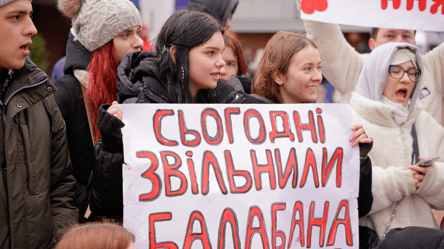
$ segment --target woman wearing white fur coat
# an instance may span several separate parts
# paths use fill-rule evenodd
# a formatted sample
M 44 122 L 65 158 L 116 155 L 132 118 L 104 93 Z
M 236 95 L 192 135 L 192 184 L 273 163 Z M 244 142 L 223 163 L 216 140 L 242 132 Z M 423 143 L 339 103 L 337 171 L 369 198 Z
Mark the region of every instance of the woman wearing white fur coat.
M 360 225 L 365 225 L 375 230 L 380 238 L 384 238 L 388 230 L 398 227 L 416 226 L 438 228 L 431 209 L 444 209 L 444 164 L 442 158 L 431 166 L 427 168 L 415 166 L 418 156 L 423 157 L 441 156 L 444 152 L 444 128 L 436 122 L 432 116 L 421 108 L 418 97 L 424 67 L 421 57 L 416 46 L 405 43 L 387 43 L 373 50 L 366 62 L 351 100 L 356 123 L 362 125 L 369 137 L 373 138 L 374 143 L 373 148 L 369 154 L 373 164 L 372 183 L 372 189 L 374 200 L 371 212 L 366 216 L 360 219 Z M 416 130 L 417 146 L 414 145 L 414 136 L 411 129 Z

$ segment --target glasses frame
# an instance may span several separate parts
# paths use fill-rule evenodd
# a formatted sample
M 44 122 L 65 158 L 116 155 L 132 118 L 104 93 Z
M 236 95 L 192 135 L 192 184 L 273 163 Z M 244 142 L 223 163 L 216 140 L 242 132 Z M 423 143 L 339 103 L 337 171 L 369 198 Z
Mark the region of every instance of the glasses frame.
M 413 82 L 418 82 L 422 72 L 421 71 L 420 69 L 414 68 L 407 70 L 398 65 L 390 65 L 388 71 L 390 76 L 395 79 L 402 79 L 404 76 L 406 72 L 407 74 L 409 79 Z M 392 68 L 395 67 L 396 67 L 403 71 L 401 77 L 397 78 L 392 75 Z M 418 80 L 413 80 L 408 72 L 412 70 L 418 70 L 419 72 L 419 76 Z

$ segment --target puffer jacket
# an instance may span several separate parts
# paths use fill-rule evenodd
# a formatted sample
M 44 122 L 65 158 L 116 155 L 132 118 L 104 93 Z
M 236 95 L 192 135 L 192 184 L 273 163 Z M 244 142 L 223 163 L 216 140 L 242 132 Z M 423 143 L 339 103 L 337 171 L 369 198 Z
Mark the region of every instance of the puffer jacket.
M 91 191 L 90 200 L 91 209 L 93 213 L 111 218 L 121 218 L 123 214 L 122 180 L 123 148 L 121 129 L 124 125 L 123 122 L 106 112 L 109 105 L 103 105 L 100 109 L 97 123 L 102 137 L 96 144 L 96 163 L 93 170 L 93 175 L 90 187 Z M 117 90 L 118 103 L 174 103 L 174 101 L 168 98 L 166 91 L 159 77 L 158 69 L 155 63 L 156 55 L 154 52 L 134 52 L 126 55 L 118 67 Z M 263 103 L 265 102 L 250 95 L 241 92 L 237 92 L 234 88 L 225 82 L 219 81 L 216 89 L 206 90 L 200 90 L 197 95 L 197 103 Z
M 7 238 L 2 238 L 0 248 L 46 248 L 55 242 L 60 235 L 62 231 L 78 220 L 78 211 L 74 202 L 75 188 L 75 180 L 72 174 L 72 169 L 65 132 L 65 124 L 52 95 L 56 89 L 44 72 L 37 68 L 31 60 L 27 58 L 24 67 L 13 72 L 11 78 L 2 84 L 6 87 L 2 104 L 2 120 L 4 128 L 5 148 L 5 163 L 4 176 L 0 178 L 0 230 L 1 238 L 7 233 Z
M 224 26 L 230 14 L 234 11 L 238 4 L 239 0 L 214 0 L 210 1 L 206 0 L 191 0 L 188 6 L 188 10 L 203 12 L 207 13 L 219 21 L 220 21 Z

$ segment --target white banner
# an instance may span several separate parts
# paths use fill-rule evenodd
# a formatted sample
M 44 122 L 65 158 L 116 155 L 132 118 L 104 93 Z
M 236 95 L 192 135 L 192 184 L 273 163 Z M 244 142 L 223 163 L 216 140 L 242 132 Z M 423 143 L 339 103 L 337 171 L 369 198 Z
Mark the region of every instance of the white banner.
M 359 248 L 357 199 L 359 187 L 359 148 L 352 148 L 348 138 L 352 134 L 351 127 L 354 123 L 350 106 L 346 104 L 302 104 L 296 105 L 274 104 L 253 105 L 153 104 L 128 104 L 122 106 L 125 126 L 123 130 L 125 163 L 123 170 L 124 214 L 124 226 L 136 235 L 136 245 L 139 249 L 148 248 L 318 248 Z
M 385 28 L 430 31 L 444 31 L 444 0 L 301 0 L 301 18 L 304 19 L 330 23 Z

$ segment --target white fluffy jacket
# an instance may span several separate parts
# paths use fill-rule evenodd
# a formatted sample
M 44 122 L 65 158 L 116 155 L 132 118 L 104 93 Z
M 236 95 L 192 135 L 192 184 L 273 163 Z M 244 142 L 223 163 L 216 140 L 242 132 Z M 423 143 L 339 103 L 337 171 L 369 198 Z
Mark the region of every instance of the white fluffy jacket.
M 369 155 L 372 161 L 372 191 L 374 200 L 371 212 L 360 220 L 360 224 L 373 228 L 380 237 L 384 234 L 397 202 L 401 201 L 390 228 L 412 226 L 438 228 L 431 209 L 444 209 L 444 128 L 428 113 L 421 109 L 416 100 L 421 86 L 421 82 L 416 83 L 416 88 L 412 94 L 407 121 L 400 126 L 395 122 L 392 111 L 386 103 L 381 102 L 381 96 L 387 82 L 388 68 L 395 51 L 401 47 L 407 47 L 416 52 L 418 67 L 423 70 L 423 65 L 419 54 L 414 46 L 404 43 L 388 43 L 378 47 L 370 54 L 359 78 L 356 88 L 356 92 L 352 94 L 351 103 L 356 124 L 361 124 L 369 137 L 373 138 L 374 143 Z M 419 151 L 419 155 L 423 157 L 442 156 L 441 161 L 428 168 L 428 171 L 419 189 L 416 189 L 411 170 L 402 169 L 412 164 L 413 140 L 411 133 L 413 123 L 416 127 Z
M 350 93 L 354 91 L 358 78 L 366 60 L 369 54 L 359 54 L 347 41 L 341 31 L 339 25 L 306 20 L 303 19 L 308 38 L 314 42 L 318 48 L 322 62 L 322 73 L 326 78 L 342 95 L 341 101 L 349 103 Z M 441 123 L 442 109 L 442 101 L 444 97 L 444 42 L 437 47 L 423 56 L 425 69 L 423 73 L 422 89 L 426 88 L 430 94 L 420 96 L 422 107 L 433 116 L 438 123 Z M 300 0 L 295 0 L 299 9 L 300 9 Z M 422 93 L 428 93 L 424 89 Z
M 360 124 L 364 127 L 366 134 L 374 140 L 373 147 L 369 154 L 372 161 L 372 191 L 374 198 L 372 209 L 368 216 L 361 218 L 360 224 L 373 228 L 381 236 L 385 232 L 385 228 L 391 217 L 397 201 L 402 200 L 390 228 L 412 226 L 418 226 L 438 228 L 430 208 L 444 209 L 444 163 L 436 163 L 429 168 L 420 188 L 416 190 L 411 170 L 402 170 L 411 164 L 412 142 L 411 130 L 412 126 L 416 121 L 417 136 L 420 155 L 425 157 L 439 155 L 444 155 L 444 128 L 435 121 L 431 115 L 416 106 L 405 124 L 398 126 L 393 119 L 389 108 L 381 102 L 371 100 L 353 92 L 351 102 L 356 124 Z

